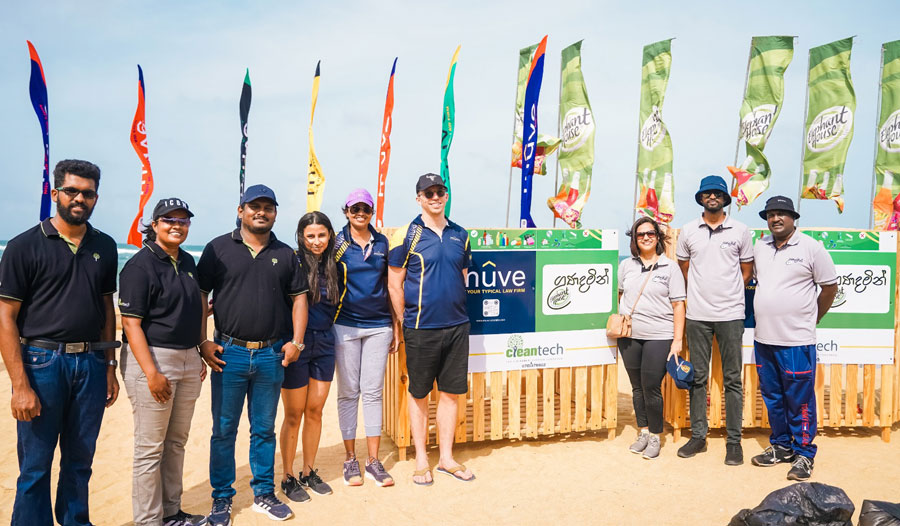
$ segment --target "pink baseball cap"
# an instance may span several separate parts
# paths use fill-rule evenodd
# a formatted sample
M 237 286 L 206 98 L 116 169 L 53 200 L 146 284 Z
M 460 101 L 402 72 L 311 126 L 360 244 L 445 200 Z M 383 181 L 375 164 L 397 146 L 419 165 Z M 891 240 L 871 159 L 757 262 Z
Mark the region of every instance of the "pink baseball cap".
M 368 191 L 363 188 L 358 188 L 351 191 L 345 201 L 345 207 L 349 207 L 358 203 L 364 203 L 371 207 L 375 205 L 372 197 Z

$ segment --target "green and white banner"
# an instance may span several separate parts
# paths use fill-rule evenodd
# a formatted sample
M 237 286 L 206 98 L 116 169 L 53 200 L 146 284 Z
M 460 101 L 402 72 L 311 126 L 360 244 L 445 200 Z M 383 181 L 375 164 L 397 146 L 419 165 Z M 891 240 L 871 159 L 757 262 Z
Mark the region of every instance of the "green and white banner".
M 532 57 L 539 44 L 520 49 L 518 68 L 515 123 L 512 148 L 511 167 L 521 169 L 524 118 L 524 99 Z M 535 157 L 534 174 L 547 175 L 546 158 L 556 150 L 560 143 L 560 139 L 539 132 Z
M 467 307 L 470 319 L 469 372 L 481 372 L 610 364 L 616 362 L 616 341 L 606 337 L 606 322 L 609 315 L 616 312 L 617 298 L 618 234 L 615 230 L 478 229 L 469 231 L 473 264 L 467 275 Z
M 784 97 L 784 72 L 792 61 L 794 37 L 787 36 L 752 37 L 746 89 L 740 111 L 740 140 L 744 141 L 746 158 L 738 167 L 727 167 L 736 180 L 732 193 L 738 207 L 750 204 L 768 188 L 771 168 L 763 152 L 775 122 L 780 114 Z
M 810 49 L 809 55 L 808 104 L 805 131 L 803 165 L 803 177 L 801 181 L 801 199 L 834 200 L 841 214 L 844 208 L 843 191 L 843 174 L 847 153 L 853 134 L 853 127 L 856 108 L 856 99 L 850 75 L 850 59 L 853 37 Z
M 671 39 L 644 46 L 643 53 L 640 112 L 639 117 L 640 129 L 636 175 L 639 183 L 639 197 L 635 207 L 641 215 L 651 217 L 662 223 L 671 223 L 675 213 L 673 179 L 673 152 L 671 138 L 662 118 L 662 110 L 671 64 Z
M 824 364 L 892 364 L 894 351 L 894 325 L 896 278 L 897 232 L 835 231 L 803 228 L 802 233 L 822 242 L 834 261 L 839 278 L 837 293 L 831 308 L 817 326 L 817 362 Z M 744 363 L 753 363 L 753 328 L 746 328 L 743 337 Z M 754 243 L 769 232 L 765 230 L 752 230 L 752 238 Z M 754 317 L 748 308 L 748 321 Z
M 560 95 L 559 115 L 562 126 L 562 144 L 558 154 L 559 168 L 562 174 L 562 179 L 557 195 L 548 199 L 547 204 L 556 217 L 563 219 L 571 228 L 580 228 L 582 211 L 590 194 L 594 151 L 595 123 L 581 70 L 581 41 L 562 50 L 562 85 Z
M 882 65 L 880 103 L 875 161 L 874 165 L 876 192 L 873 204 L 874 230 L 900 230 L 900 40 L 883 44 L 882 49 L 883 60 Z

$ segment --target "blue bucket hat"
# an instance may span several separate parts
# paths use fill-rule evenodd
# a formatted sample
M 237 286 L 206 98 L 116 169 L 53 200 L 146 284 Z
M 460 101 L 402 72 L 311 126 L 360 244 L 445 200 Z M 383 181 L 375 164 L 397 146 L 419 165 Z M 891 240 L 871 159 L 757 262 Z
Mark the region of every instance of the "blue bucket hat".
M 666 366 L 668 373 L 672 378 L 679 389 L 689 389 L 691 386 L 694 379 L 694 370 L 692 364 L 688 361 L 676 357 L 672 357 L 667 361 Z
M 695 195 L 696 202 L 702 206 L 701 193 L 716 190 L 721 191 L 725 197 L 724 207 L 731 204 L 731 198 L 728 187 L 725 181 L 722 177 L 715 175 L 710 175 L 705 177 L 701 180 L 699 188 Z

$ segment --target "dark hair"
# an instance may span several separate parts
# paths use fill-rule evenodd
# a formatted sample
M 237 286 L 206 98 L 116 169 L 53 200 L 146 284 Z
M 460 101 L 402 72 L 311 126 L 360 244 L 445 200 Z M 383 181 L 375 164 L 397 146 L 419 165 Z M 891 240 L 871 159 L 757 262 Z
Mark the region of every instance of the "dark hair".
M 659 225 L 654 219 L 645 216 L 638 219 L 632 226 L 630 230 L 627 234 L 631 239 L 630 242 L 630 251 L 633 257 L 639 257 L 640 253 L 636 243 L 637 236 L 636 236 L 638 227 L 643 224 L 650 223 L 653 227 L 657 237 L 656 254 L 658 255 L 663 254 L 668 237 L 661 229 Z
M 60 188 L 64 183 L 66 173 L 71 174 L 76 176 L 93 180 L 95 184 L 95 190 L 99 190 L 101 172 L 99 167 L 89 161 L 68 159 L 60 161 L 57 163 L 53 171 L 54 181 L 54 188 Z
M 320 272 L 324 272 L 326 283 L 326 292 L 328 301 L 336 302 L 339 296 L 337 268 L 334 256 L 335 233 L 329 218 L 322 212 L 317 211 L 308 213 L 301 217 L 298 223 L 296 234 L 296 238 L 298 245 L 298 252 L 306 269 L 309 286 L 309 304 L 313 305 L 322 300 L 318 284 L 318 276 Z M 329 234 L 328 244 L 321 256 L 316 256 L 306 248 L 303 238 L 305 228 L 310 225 L 321 225 L 325 227 Z
M 157 236 L 155 231 L 152 226 L 153 222 L 145 223 L 142 220 L 141 223 L 142 228 L 140 231 L 144 236 L 145 240 L 155 242 Z

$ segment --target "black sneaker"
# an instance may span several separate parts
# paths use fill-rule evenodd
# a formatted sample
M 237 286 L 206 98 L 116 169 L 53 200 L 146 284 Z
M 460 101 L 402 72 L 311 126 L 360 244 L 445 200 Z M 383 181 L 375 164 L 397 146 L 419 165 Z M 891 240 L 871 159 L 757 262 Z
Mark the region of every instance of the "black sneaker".
M 677 456 L 683 458 L 689 458 L 694 456 L 698 453 L 705 452 L 707 451 L 707 443 L 705 438 L 701 439 L 691 437 L 685 445 L 678 449 Z
M 232 498 L 216 498 L 213 502 L 212 508 L 209 515 L 205 519 L 204 525 L 208 526 L 231 526 Z
M 307 492 L 303 488 L 299 481 L 291 475 L 288 475 L 286 480 L 281 481 L 281 489 L 285 496 L 292 501 L 300 503 L 304 503 L 310 501 L 311 499 Z
M 751 463 L 756 466 L 769 467 L 781 463 L 786 463 L 794 461 L 794 453 L 792 449 L 777 445 L 769 447 L 762 453 L 751 458 Z
M 740 443 L 726 443 L 726 454 L 724 464 L 731 466 L 735 466 L 743 464 L 743 451 Z
M 814 462 L 812 458 L 806 457 L 798 454 L 793 461 L 792 466 L 787 475 L 787 480 L 802 481 L 807 481 L 811 476 Z
M 316 470 L 311 470 L 309 475 L 305 476 L 301 476 L 299 480 L 301 485 L 305 488 L 307 488 L 319 495 L 328 495 L 332 494 L 332 488 L 319 477 Z
M 202 515 L 195 515 L 189 514 L 180 509 L 176 514 L 163 518 L 162 522 L 163 526 L 200 526 L 206 518 Z

